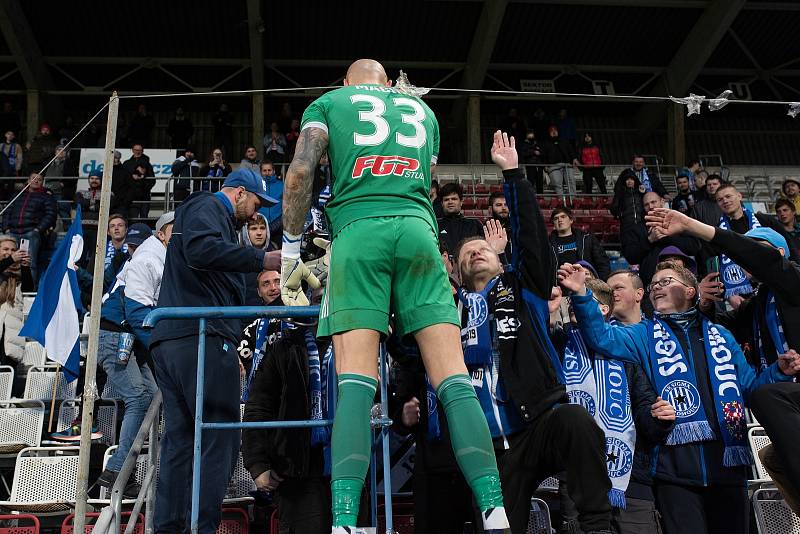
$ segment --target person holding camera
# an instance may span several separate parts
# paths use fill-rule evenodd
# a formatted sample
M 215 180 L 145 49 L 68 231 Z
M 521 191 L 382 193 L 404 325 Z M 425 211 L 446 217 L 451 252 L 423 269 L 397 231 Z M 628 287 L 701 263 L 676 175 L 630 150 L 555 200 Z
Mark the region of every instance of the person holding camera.
M 231 174 L 232 170 L 231 165 L 225 160 L 224 151 L 220 148 L 214 148 L 211 152 L 208 163 L 202 166 L 198 174 L 201 178 L 195 186 L 195 190 L 215 192 L 219 191 L 223 183 L 225 177 Z

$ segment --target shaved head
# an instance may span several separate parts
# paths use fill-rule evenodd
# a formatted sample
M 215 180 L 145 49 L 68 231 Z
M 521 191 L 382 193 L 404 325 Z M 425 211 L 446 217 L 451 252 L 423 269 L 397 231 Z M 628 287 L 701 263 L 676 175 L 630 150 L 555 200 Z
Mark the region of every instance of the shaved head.
M 387 75 L 382 65 L 377 61 L 370 59 L 359 59 L 349 66 L 344 82 L 345 85 L 372 84 L 387 85 L 391 85 Z

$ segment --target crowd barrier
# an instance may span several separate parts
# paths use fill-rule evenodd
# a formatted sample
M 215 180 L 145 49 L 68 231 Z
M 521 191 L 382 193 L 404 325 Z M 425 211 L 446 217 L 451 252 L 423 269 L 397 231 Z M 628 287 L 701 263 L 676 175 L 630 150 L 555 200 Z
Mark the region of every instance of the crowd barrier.
M 144 327 L 154 327 L 160 320 L 169 319 L 197 320 L 199 336 L 198 345 L 197 376 L 197 385 L 205 383 L 205 349 L 207 320 L 219 318 L 233 319 L 262 318 L 289 318 L 318 317 L 319 307 L 277 307 L 175 307 L 159 308 L 149 313 L 144 322 Z M 196 391 L 191 508 L 191 533 L 198 534 L 200 486 L 202 445 L 202 430 L 207 429 L 226 430 L 276 428 L 306 428 L 332 425 L 333 420 L 312 420 L 245 422 L 240 421 L 220 422 L 207 422 L 203 421 L 204 388 L 197 386 Z M 388 532 L 393 532 L 391 474 L 389 436 L 389 427 L 392 422 L 388 417 L 388 400 L 387 389 L 388 373 L 386 367 L 386 352 L 382 347 L 379 355 L 381 414 L 372 418 L 372 425 L 380 429 L 382 444 L 383 478 L 386 527 Z M 371 501 L 373 525 L 377 528 L 377 489 L 375 483 L 375 453 L 371 465 Z M 120 488 L 115 487 L 115 491 L 124 488 L 124 483 L 120 482 Z

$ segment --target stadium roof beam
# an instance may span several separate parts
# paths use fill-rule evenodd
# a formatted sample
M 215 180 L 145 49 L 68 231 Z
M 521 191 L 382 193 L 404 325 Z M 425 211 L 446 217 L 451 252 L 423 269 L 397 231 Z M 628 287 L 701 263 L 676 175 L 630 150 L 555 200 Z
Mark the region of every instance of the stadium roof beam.
M 670 62 L 659 81 L 650 92 L 651 96 L 664 96 L 671 95 L 683 97 L 701 72 L 703 67 L 745 4 L 745 0 L 714 0 L 701 15 Z M 643 133 L 648 134 L 657 128 L 665 119 L 665 102 L 643 105 L 637 116 L 638 127 Z
M 463 72 L 460 87 L 470 89 L 478 89 L 482 87 L 503 19 L 508 0 L 485 0 L 480 18 L 474 33 L 467 59 L 466 65 Z

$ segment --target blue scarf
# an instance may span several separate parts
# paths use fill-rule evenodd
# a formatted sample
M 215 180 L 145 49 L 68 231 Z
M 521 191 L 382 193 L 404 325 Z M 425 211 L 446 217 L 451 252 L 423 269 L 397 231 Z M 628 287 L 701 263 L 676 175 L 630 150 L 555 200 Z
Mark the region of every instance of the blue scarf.
M 647 173 L 646 167 L 641 169 L 639 177 L 641 185 L 643 186 L 646 192 L 653 192 L 652 184 Z
M 256 332 L 255 345 L 252 361 L 251 368 L 247 378 L 247 384 L 245 389 L 242 393 L 242 402 L 246 403 L 249 397 L 249 393 L 254 376 L 261 363 L 265 353 L 267 338 L 268 327 L 270 322 L 269 318 L 261 318 L 258 323 Z
M 568 340 L 564 354 L 564 371 L 567 393 L 571 403 L 583 406 L 595 420 L 600 427 L 604 431 L 608 474 L 613 486 L 609 493 L 609 501 L 613 507 L 626 508 L 625 492 L 628 487 L 632 470 L 636 439 L 636 431 L 633 419 L 626 372 L 622 364 L 618 362 L 602 358 L 595 354 L 590 354 L 577 328 L 573 325 L 567 325 L 566 330 Z
M 726 255 L 722 253 L 719 257 L 720 265 L 720 273 L 725 289 L 725 299 L 735 295 L 745 295 L 750 294 L 754 291 L 743 270 Z M 757 228 L 761 226 L 758 220 L 749 208 L 743 207 L 744 215 L 747 220 L 749 225 L 748 229 Z M 730 229 L 730 218 L 726 215 L 722 215 L 720 219 L 719 227 L 726 230 Z
M 465 362 L 468 367 L 475 365 L 485 366 L 492 364 L 492 344 L 493 336 L 492 331 L 493 319 L 490 315 L 488 302 L 486 297 L 497 282 L 499 278 L 495 277 L 481 292 L 468 292 L 463 289 L 458 289 L 459 307 L 459 315 L 461 317 L 464 305 L 468 308 L 468 322 L 466 327 L 461 329 L 461 337 Z
M 309 394 L 311 402 L 311 410 L 310 419 L 317 421 L 323 420 L 329 406 L 328 398 L 330 393 L 328 380 L 329 366 L 332 356 L 333 346 L 331 342 L 321 362 L 315 336 L 307 327 L 304 331 L 304 336 L 308 355 L 309 375 Z M 331 431 L 330 427 L 312 427 L 311 432 L 312 446 L 323 445 L 330 443 Z M 326 395 L 322 395 L 322 383 L 326 388 Z
M 7 153 L 10 169 L 16 172 L 16 163 L 17 159 L 16 154 L 16 147 L 17 143 L 15 141 L 11 143 L 3 143 L 9 146 L 9 149 Z
M 207 172 L 207 177 L 212 178 L 222 178 L 224 170 L 221 166 L 216 166 L 216 168 L 209 167 L 209 169 Z M 211 180 L 201 180 L 201 191 L 210 191 L 212 190 L 211 186 L 212 182 Z
M 426 375 L 426 399 L 428 415 L 427 422 L 427 436 L 430 441 L 438 441 L 441 436 L 440 424 L 438 414 L 438 403 L 436 393 Z
M 674 406 L 677 418 L 676 425 L 665 441 L 668 446 L 716 439 L 706 416 L 697 385 L 697 379 L 692 363 L 684 355 L 677 339 L 667 324 L 656 317 L 650 327 L 650 354 L 655 360 L 653 367 L 654 384 L 661 397 Z M 723 464 L 727 467 L 750 464 L 752 460 L 744 439 L 746 427 L 744 416 L 744 405 L 732 356 L 731 350 L 715 325 L 703 319 L 705 349 L 713 398 L 722 439 L 725 448 Z
M 107 243 L 106 252 L 104 260 L 104 268 L 108 268 L 111 264 L 114 257 L 117 249 L 115 249 L 111 240 L 108 240 Z M 128 251 L 128 244 L 123 244 L 120 250 L 125 253 L 129 252 Z
M 767 295 L 766 304 L 766 309 L 762 310 L 758 305 L 753 316 L 753 329 L 756 353 L 759 359 L 759 372 L 765 370 L 768 366 L 767 356 L 763 341 L 763 336 L 761 330 L 762 316 L 767 327 L 768 333 L 773 343 L 776 357 L 781 354 L 786 353 L 789 349 L 788 343 L 786 339 L 777 309 L 774 295 L 770 290 Z

